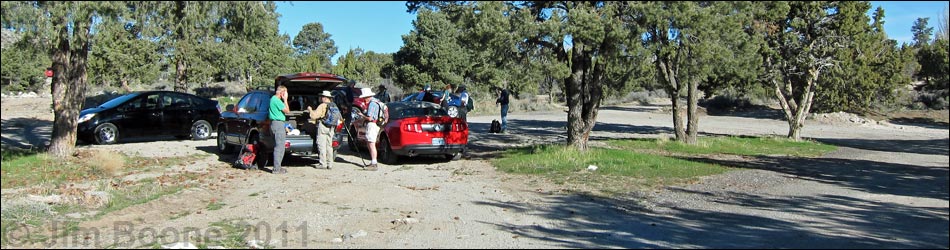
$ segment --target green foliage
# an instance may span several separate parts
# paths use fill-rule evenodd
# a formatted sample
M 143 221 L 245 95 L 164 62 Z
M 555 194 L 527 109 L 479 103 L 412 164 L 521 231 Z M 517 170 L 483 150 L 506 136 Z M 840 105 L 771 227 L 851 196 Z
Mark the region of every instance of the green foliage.
M 45 80 L 44 70 L 51 65 L 51 61 L 46 51 L 39 42 L 34 39 L 20 39 L 23 35 L 19 32 L 10 30 L 3 28 L 3 46 L 0 50 L 0 84 L 2 84 L 4 91 L 22 91 L 40 88 Z
M 917 18 L 912 27 L 911 26 L 911 31 L 913 35 L 913 42 L 915 47 L 919 48 L 924 46 L 930 43 L 930 38 L 933 32 L 933 27 L 928 26 L 929 17 L 925 18 Z
M 395 82 L 404 89 L 417 89 L 429 83 L 437 88 L 448 83 L 459 83 L 463 82 L 463 76 L 468 69 L 469 61 L 467 50 L 462 47 L 460 39 L 461 31 L 449 18 L 448 14 L 424 9 L 417 14 L 417 20 L 413 21 L 414 29 L 408 34 L 403 36 L 404 45 L 394 54 L 395 74 Z
M 831 67 L 826 75 L 820 79 L 813 108 L 816 112 L 826 113 L 830 112 L 845 111 L 863 113 L 871 109 L 873 104 L 888 104 L 894 100 L 896 89 L 911 81 L 900 71 L 905 63 L 895 40 L 888 39 L 882 28 L 884 17 L 884 10 L 879 8 L 875 13 L 871 23 L 866 14 L 870 8 L 870 2 L 840 2 L 838 8 L 834 29 L 847 41 L 841 49 L 835 50 L 834 58 L 838 61 L 836 67 Z
M 323 31 L 323 27 L 321 23 L 309 23 L 304 25 L 300 32 L 293 38 L 293 45 L 296 50 L 297 55 L 302 59 L 302 63 L 297 66 L 298 71 L 315 72 L 329 72 L 331 69 L 331 58 L 337 54 L 337 48 L 334 41 L 330 38 L 331 35 Z
M 108 20 L 101 23 L 94 39 L 89 61 L 90 81 L 94 85 L 117 86 L 127 87 L 132 84 L 153 83 L 158 77 L 160 68 L 159 63 L 161 59 L 158 49 L 158 44 L 148 40 L 143 39 L 141 24 L 137 23 L 133 20 Z
M 390 78 L 392 75 L 391 69 L 393 62 L 393 55 L 388 53 L 378 53 L 371 51 L 365 51 L 359 48 L 349 50 L 345 55 L 340 57 L 332 73 L 346 77 L 347 79 L 356 80 L 357 82 L 376 83 L 385 78 Z

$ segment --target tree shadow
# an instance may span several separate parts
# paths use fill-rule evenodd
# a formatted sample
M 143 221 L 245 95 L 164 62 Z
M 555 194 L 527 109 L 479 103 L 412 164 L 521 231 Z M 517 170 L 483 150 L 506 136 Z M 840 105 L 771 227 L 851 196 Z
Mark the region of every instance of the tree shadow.
M 840 186 L 872 193 L 950 200 L 950 188 L 948 184 L 950 172 L 947 167 L 928 167 L 912 165 L 861 160 L 829 158 L 804 158 L 765 156 L 749 157 L 752 159 L 738 160 L 728 160 L 681 156 L 676 158 L 740 168 L 757 169 L 770 171 L 792 175 L 796 178 Z
M 946 248 L 948 244 L 947 210 L 939 208 L 925 208 L 832 195 L 777 197 L 744 193 L 721 192 L 700 194 L 714 204 L 708 208 L 680 208 L 673 204 L 662 205 L 664 211 L 658 212 L 631 199 L 595 198 L 583 194 L 549 195 L 544 197 L 541 205 L 493 200 L 472 202 L 476 205 L 505 209 L 512 213 L 537 215 L 556 222 L 530 225 L 484 220 L 478 222 L 495 226 L 498 230 L 510 232 L 516 236 L 544 241 L 563 248 Z M 675 188 L 668 191 L 691 195 L 699 192 Z M 722 206 L 737 207 L 741 209 L 730 208 L 728 213 L 720 211 Z M 775 216 L 778 212 L 786 216 Z
M 50 139 L 52 128 L 52 122 L 35 118 L 18 117 L 16 118 L 3 119 L 0 125 L 1 134 L 0 138 L 0 142 L 5 145 L 20 148 L 45 148 L 47 143 Z
M 888 122 L 899 125 L 910 126 L 914 126 L 933 129 L 950 129 L 950 123 L 936 120 L 932 118 L 922 118 L 918 117 L 916 118 L 896 118 L 888 119 Z
M 567 138 L 566 121 L 552 121 L 519 119 L 509 121 L 507 133 L 489 133 L 490 123 L 469 122 L 469 140 L 467 157 L 477 159 L 491 159 L 499 156 L 504 150 L 515 147 L 520 147 L 538 144 L 553 144 L 566 142 Z M 591 131 L 596 132 L 631 134 L 665 134 L 674 133 L 671 127 L 643 126 L 611 123 L 597 123 Z M 613 137 L 590 136 L 591 140 L 608 139 Z
M 897 152 L 936 155 L 950 155 L 950 138 L 926 140 L 893 140 L 871 139 L 854 139 L 824 138 L 814 138 L 814 140 L 824 143 L 829 144 L 860 149 L 887 152 Z
M 761 105 L 754 105 L 750 107 L 739 109 L 718 109 L 708 108 L 706 111 L 708 116 L 725 116 L 772 120 L 786 121 L 785 113 L 780 109 L 775 109 Z
M 665 107 L 671 107 L 671 105 L 639 105 L 635 106 L 608 106 L 602 107 L 598 110 L 604 111 L 603 110 L 619 111 L 626 112 L 637 112 L 652 113 L 661 110 Z

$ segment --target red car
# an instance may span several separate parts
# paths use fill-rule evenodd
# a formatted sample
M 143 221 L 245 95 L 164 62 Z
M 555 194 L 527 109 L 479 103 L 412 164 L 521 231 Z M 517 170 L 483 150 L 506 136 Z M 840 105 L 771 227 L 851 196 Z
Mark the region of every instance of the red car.
M 378 155 L 380 162 L 387 164 L 395 164 L 400 156 L 435 155 L 442 155 L 451 160 L 457 160 L 467 148 L 469 129 L 464 119 L 451 117 L 437 104 L 426 102 L 391 102 L 387 103 L 390 119 L 381 130 L 377 142 Z M 351 137 L 349 142 L 351 148 L 358 146 L 365 149 L 366 140 L 364 120 L 360 117 L 351 122 L 350 127 L 355 132 L 356 142 Z

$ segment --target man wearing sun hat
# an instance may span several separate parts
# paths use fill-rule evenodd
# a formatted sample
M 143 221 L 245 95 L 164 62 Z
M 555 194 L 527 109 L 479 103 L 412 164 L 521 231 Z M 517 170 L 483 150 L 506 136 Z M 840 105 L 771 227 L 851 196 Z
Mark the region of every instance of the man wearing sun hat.
M 333 114 L 333 110 L 339 110 L 332 101 L 332 93 L 329 91 L 322 91 L 320 98 L 321 102 L 316 109 L 312 109 L 309 105 L 307 109 L 310 115 L 310 122 L 315 123 L 316 131 L 317 150 L 319 157 L 319 162 L 320 166 L 326 169 L 330 169 L 335 156 L 333 155 L 332 142 L 335 127 L 329 127 L 324 125 L 322 120 Z M 341 117 L 337 117 L 339 120 Z
M 376 145 L 378 137 L 380 133 L 380 125 L 378 124 L 383 117 L 384 107 L 380 101 L 374 97 L 376 93 L 373 93 L 371 88 L 361 88 L 361 95 L 358 97 L 369 103 L 365 112 L 366 113 L 360 114 L 366 122 L 366 129 L 367 147 L 371 157 L 371 163 L 364 167 L 367 170 L 374 171 L 378 170 L 377 161 L 377 152 Z

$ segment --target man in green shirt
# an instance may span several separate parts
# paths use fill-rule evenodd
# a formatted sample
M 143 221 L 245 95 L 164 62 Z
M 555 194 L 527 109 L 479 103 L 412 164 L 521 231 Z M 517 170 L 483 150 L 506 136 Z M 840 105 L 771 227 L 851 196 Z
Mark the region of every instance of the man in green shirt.
M 290 113 L 289 109 L 287 88 L 284 86 L 278 86 L 275 95 L 271 97 L 269 104 L 268 116 L 271 121 L 270 129 L 275 138 L 275 143 L 273 152 L 274 160 L 273 162 L 274 166 L 272 173 L 277 174 L 283 174 L 287 172 L 286 169 L 281 169 L 281 162 L 285 151 L 286 131 L 285 127 L 286 115 Z

